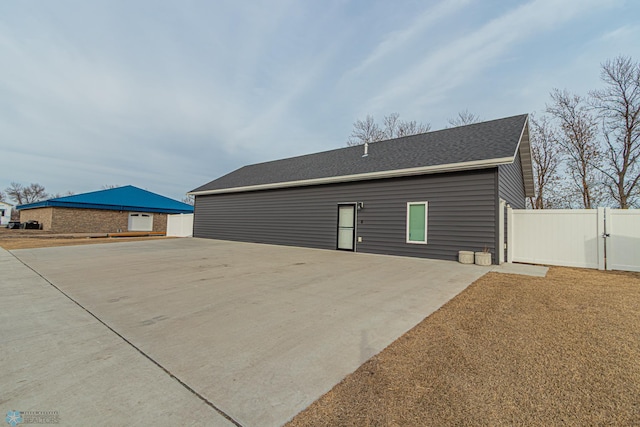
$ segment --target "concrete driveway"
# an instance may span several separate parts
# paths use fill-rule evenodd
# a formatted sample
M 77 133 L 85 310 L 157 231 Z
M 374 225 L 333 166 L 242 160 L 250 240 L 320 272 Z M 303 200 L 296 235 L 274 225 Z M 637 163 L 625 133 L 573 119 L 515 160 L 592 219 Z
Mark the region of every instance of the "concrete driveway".
M 39 300 L 31 309 L 42 320 L 24 328 L 43 327 L 56 330 L 56 350 L 47 357 L 57 359 L 48 373 L 46 366 L 33 373 L 21 366 L 32 358 L 40 360 L 44 354 L 21 353 L 25 363 L 15 358 L 5 369 L 21 374 L 0 377 L 2 392 L 0 409 L 20 409 L 25 401 L 34 411 L 42 408 L 37 402 L 46 402 L 47 408 L 68 412 L 91 413 L 95 408 L 83 402 L 101 399 L 98 411 L 103 412 L 105 426 L 114 424 L 112 417 L 130 410 L 129 424 L 175 425 L 173 415 L 183 413 L 183 424 L 262 426 L 282 425 L 366 361 L 472 283 L 490 269 L 450 262 L 190 238 L 12 251 L 15 256 L 42 276 L 32 278 L 44 282 L 28 286 L 29 297 L 15 300 L 20 305 Z M 121 375 L 131 372 L 132 377 L 122 385 L 126 392 L 112 384 L 113 395 L 82 379 L 93 371 Z M 57 383 L 77 375 L 77 401 L 58 395 Z M 56 323 L 68 321 L 67 317 L 82 319 L 75 330 L 55 327 Z M 29 384 L 45 374 L 49 377 L 35 389 L 8 382 L 20 380 Z M 118 354 L 117 363 L 103 359 L 111 353 Z M 16 295 L 23 290 L 2 281 Z M 152 408 L 136 415 L 145 404 Z M 94 331 L 88 336 L 83 335 L 83 328 Z M 166 406 L 174 398 L 176 407 Z M 13 318 L 17 325 L 26 320 Z

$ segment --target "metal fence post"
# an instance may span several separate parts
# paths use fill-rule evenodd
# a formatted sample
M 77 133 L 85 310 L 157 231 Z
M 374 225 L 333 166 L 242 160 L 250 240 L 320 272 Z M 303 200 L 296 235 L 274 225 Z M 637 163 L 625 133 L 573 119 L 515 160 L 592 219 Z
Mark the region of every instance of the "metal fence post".
M 607 268 L 606 257 L 607 244 L 606 231 L 607 212 L 608 208 L 599 207 L 597 210 L 597 225 L 598 247 L 598 270 L 604 270 Z

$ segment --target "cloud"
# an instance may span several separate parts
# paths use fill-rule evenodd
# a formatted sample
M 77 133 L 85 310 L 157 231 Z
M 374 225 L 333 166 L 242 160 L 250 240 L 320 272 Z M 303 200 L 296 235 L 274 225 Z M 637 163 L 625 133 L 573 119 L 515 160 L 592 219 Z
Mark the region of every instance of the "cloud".
M 395 54 L 407 44 L 423 36 L 426 30 L 433 25 L 441 22 L 445 20 L 468 4 L 472 0 L 446 0 L 433 7 L 426 9 L 413 20 L 406 28 L 389 33 L 383 39 L 364 60 L 353 69 L 346 73 L 345 78 L 351 78 L 355 75 L 362 74 L 369 68 L 384 60 L 389 56 Z
M 640 30 L 640 26 L 636 25 L 623 25 L 613 30 L 605 32 L 596 40 L 601 41 L 613 41 L 622 39 L 627 40 L 633 40 L 637 39 L 637 35 Z
M 367 103 L 375 110 L 381 110 L 387 105 L 396 103 L 399 98 L 412 97 L 411 105 L 415 108 L 424 103 L 433 103 L 443 98 L 447 92 L 458 86 L 470 81 L 482 71 L 491 66 L 498 60 L 505 60 L 504 56 L 519 43 L 567 22 L 588 11 L 593 12 L 593 8 L 606 6 L 603 2 L 596 1 L 568 0 L 560 2 L 553 0 L 536 0 L 515 8 L 492 20 L 477 30 L 463 36 L 440 48 L 396 77 Z
M 494 95 L 491 87 L 481 87 L 489 74 L 509 73 L 510 83 L 499 89 L 502 94 L 513 93 L 520 80 L 533 76 L 542 68 L 529 70 L 528 52 L 520 50 L 527 44 L 570 58 L 560 64 L 547 65 L 555 74 L 580 52 L 563 52 L 560 46 L 537 46 L 535 40 L 576 24 L 584 14 L 593 17 L 596 29 L 581 28 L 593 38 L 603 36 L 598 51 L 632 45 L 637 25 L 621 8 L 596 23 L 616 2 L 536 0 L 505 10 L 503 4 L 488 4 L 475 0 L 457 0 L 397 5 L 382 1 L 360 3 L 335 0 L 320 3 L 285 0 L 263 0 L 243 2 L 187 2 L 178 6 L 173 2 L 160 0 L 152 4 L 121 1 L 72 3 L 63 0 L 55 3 L 10 2 L 0 6 L 0 134 L 10 147 L 11 157 L 0 156 L 3 180 L 41 181 L 50 192 L 87 191 L 110 183 L 139 185 L 161 193 L 179 194 L 245 164 L 342 146 L 356 114 L 399 112 L 406 119 L 432 118 L 463 98 L 478 103 Z

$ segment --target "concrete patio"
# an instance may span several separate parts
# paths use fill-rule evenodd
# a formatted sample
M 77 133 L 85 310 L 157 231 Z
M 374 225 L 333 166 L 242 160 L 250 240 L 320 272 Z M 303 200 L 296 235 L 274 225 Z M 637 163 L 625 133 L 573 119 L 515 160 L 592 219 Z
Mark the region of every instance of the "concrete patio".
M 2 377 L 3 410 L 59 410 L 61 419 L 72 424 L 110 425 L 120 417 L 130 424 L 174 425 L 178 424 L 211 425 L 280 426 L 334 386 L 339 381 L 491 269 L 451 262 L 200 239 L 174 239 L 159 241 L 22 250 L 12 253 L 30 268 L 2 250 L 2 335 L 10 337 L 11 349 L 0 356 L 8 372 Z

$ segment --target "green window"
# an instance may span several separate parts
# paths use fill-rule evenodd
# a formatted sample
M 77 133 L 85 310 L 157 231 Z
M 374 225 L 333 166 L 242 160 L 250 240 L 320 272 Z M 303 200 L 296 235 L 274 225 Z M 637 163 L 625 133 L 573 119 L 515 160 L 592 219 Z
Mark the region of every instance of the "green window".
M 407 243 L 414 243 L 427 244 L 427 222 L 428 202 L 409 202 L 407 205 Z

